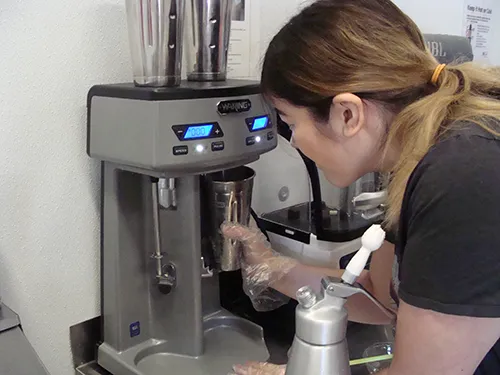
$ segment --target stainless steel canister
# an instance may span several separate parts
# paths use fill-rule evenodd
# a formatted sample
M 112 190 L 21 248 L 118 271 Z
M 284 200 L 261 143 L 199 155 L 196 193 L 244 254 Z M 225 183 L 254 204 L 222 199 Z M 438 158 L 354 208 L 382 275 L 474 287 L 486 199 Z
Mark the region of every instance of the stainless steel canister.
M 136 85 L 157 87 L 166 86 L 178 86 L 181 81 L 182 55 L 182 41 L 184 22 L 185 0 L 126 0 L 127 22 L 134 80 Z
M 185 50 L 185 55 L 187 62 L 187 79 L 193 81 L 220 81 L 226 79 L 228 54 L 231 25 L 231 20 L 233 0 L 187 0 Z
M 250 221 L 253 184 L 255 173 L 251 168 L 243 166 L 207 175 L 210 194 L 210 205 L 212 209 L 212 239 L 215 258 L 220 270 L 225 271 L 232 271 L 240 269 L 240 259 L 243 249 L 243 244 L 240 242 L 224 238 L 220 229 L 221 224 L 225 222 L 233 222 L 248 226 Z

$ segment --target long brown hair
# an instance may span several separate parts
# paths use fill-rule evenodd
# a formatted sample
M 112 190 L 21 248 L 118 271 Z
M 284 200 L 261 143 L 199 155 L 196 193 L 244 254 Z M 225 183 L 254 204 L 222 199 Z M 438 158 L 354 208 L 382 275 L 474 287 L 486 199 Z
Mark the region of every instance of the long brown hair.
M 287 23 L 272 40 L 265 55 L 261 80 L 263 89 L 266 94 L 286 100 L 292 104 L 309 108 L 319 121 L 327 121 L 332 97 L 348 91 L 363 99 L 377 101 L 397 115 L 389 126 L 386 145 L 397 145 L 401 154 L 399 161 L 392 171 L 389 187 L 387 222 L 391 226 L 398 222 L 405 188 L 410 175 L 418 163 L 436 142 L 439 135 L 453 124 L 463 120 L 475 123 L 493 133 L 497 134 L 491 125 L 491 118 L 500 119 L 500 102 L 496 98 L 500 91 L 500 72 L 482 68 L 472 63 L 456 63 L 447 66 L 440 76 L 436 85 L 429 83 L 438 62 L 428 50 L 422 34 L 416 24 L 390 0 L 319 0 L 304 9 Z

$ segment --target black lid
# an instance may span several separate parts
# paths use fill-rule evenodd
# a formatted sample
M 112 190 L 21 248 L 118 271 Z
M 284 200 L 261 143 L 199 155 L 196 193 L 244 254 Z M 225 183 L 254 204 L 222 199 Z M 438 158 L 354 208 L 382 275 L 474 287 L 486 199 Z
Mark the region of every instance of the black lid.
M 240 80 L 227 80 L 218 82 L 202 82 L 182 81 L 180 86 L 176 87 L 140 87 L 136 86 L 132 83 L 106 84 L 93 86 L 88 93 L 88 105 L 94 96 L 119 98 L 152 101 L 161 101 L 191 99 L 209 98 L 218 97 L 232 97 L 252 95 L 261 93 L 260 82 L 256 81 Z

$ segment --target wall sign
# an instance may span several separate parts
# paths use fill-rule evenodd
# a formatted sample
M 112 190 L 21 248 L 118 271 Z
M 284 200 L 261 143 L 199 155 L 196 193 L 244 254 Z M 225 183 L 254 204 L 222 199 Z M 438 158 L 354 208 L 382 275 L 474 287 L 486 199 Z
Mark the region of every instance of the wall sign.
M 496 11 L 495 6 L 499 2 L 494 0 L 465 0 L 464 6 L 463 35 L 468 39 L 473 51 L 475 61 L 488 64 L 489 62 L 489 55 L 492 42 L 492 37 L 493 17 Z

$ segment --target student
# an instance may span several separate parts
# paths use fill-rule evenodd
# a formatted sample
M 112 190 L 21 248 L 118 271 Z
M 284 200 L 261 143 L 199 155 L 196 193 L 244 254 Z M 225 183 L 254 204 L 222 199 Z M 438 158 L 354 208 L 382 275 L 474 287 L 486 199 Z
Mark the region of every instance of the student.
M 316 163 L 334 186 L 346 187 L 368 172 L 390 173 L 387 219 L 386 227 L 396 234 L 396 247 L 387 242 L 375 255 L 369 271 L 362 275 L 360 282 L 388 307 L 395 301 L 398 314 L 394 357 L 390 369 L 379 373 L 383 375 L 500 375 L 500 243 L 500 100 L 500 72 L 480 67 L 472 63 L 440 65 L 427 49 L 420 31 L 412 20 L 389 0 L 321 0 L 315 2 L 289 21 L 273 39 L 266 53 L 262 74 L 262 89 L 293 132 L 293 144 Z M 324 274 L 339 276 L 341 271 L 308 267 L 274 252 L 258 229 L 227 225 L 222 228 L 227 237 L 240 240 L 245 244 L 245 273 L 249 291 L 271 287 L 294 298 L 297 288 L 310 284 L 317 285 Z M 369 323 L 382 323 L 381 318 L 362 299 L 352 297 L 347 304 L 350 320 Z M 242 375 L 284 374 L 285 369 L 274 365 L 249 363 L 236 366 L 235 373 Z M 391 289 L 397 291 L 397 297 L 391 298 Z

